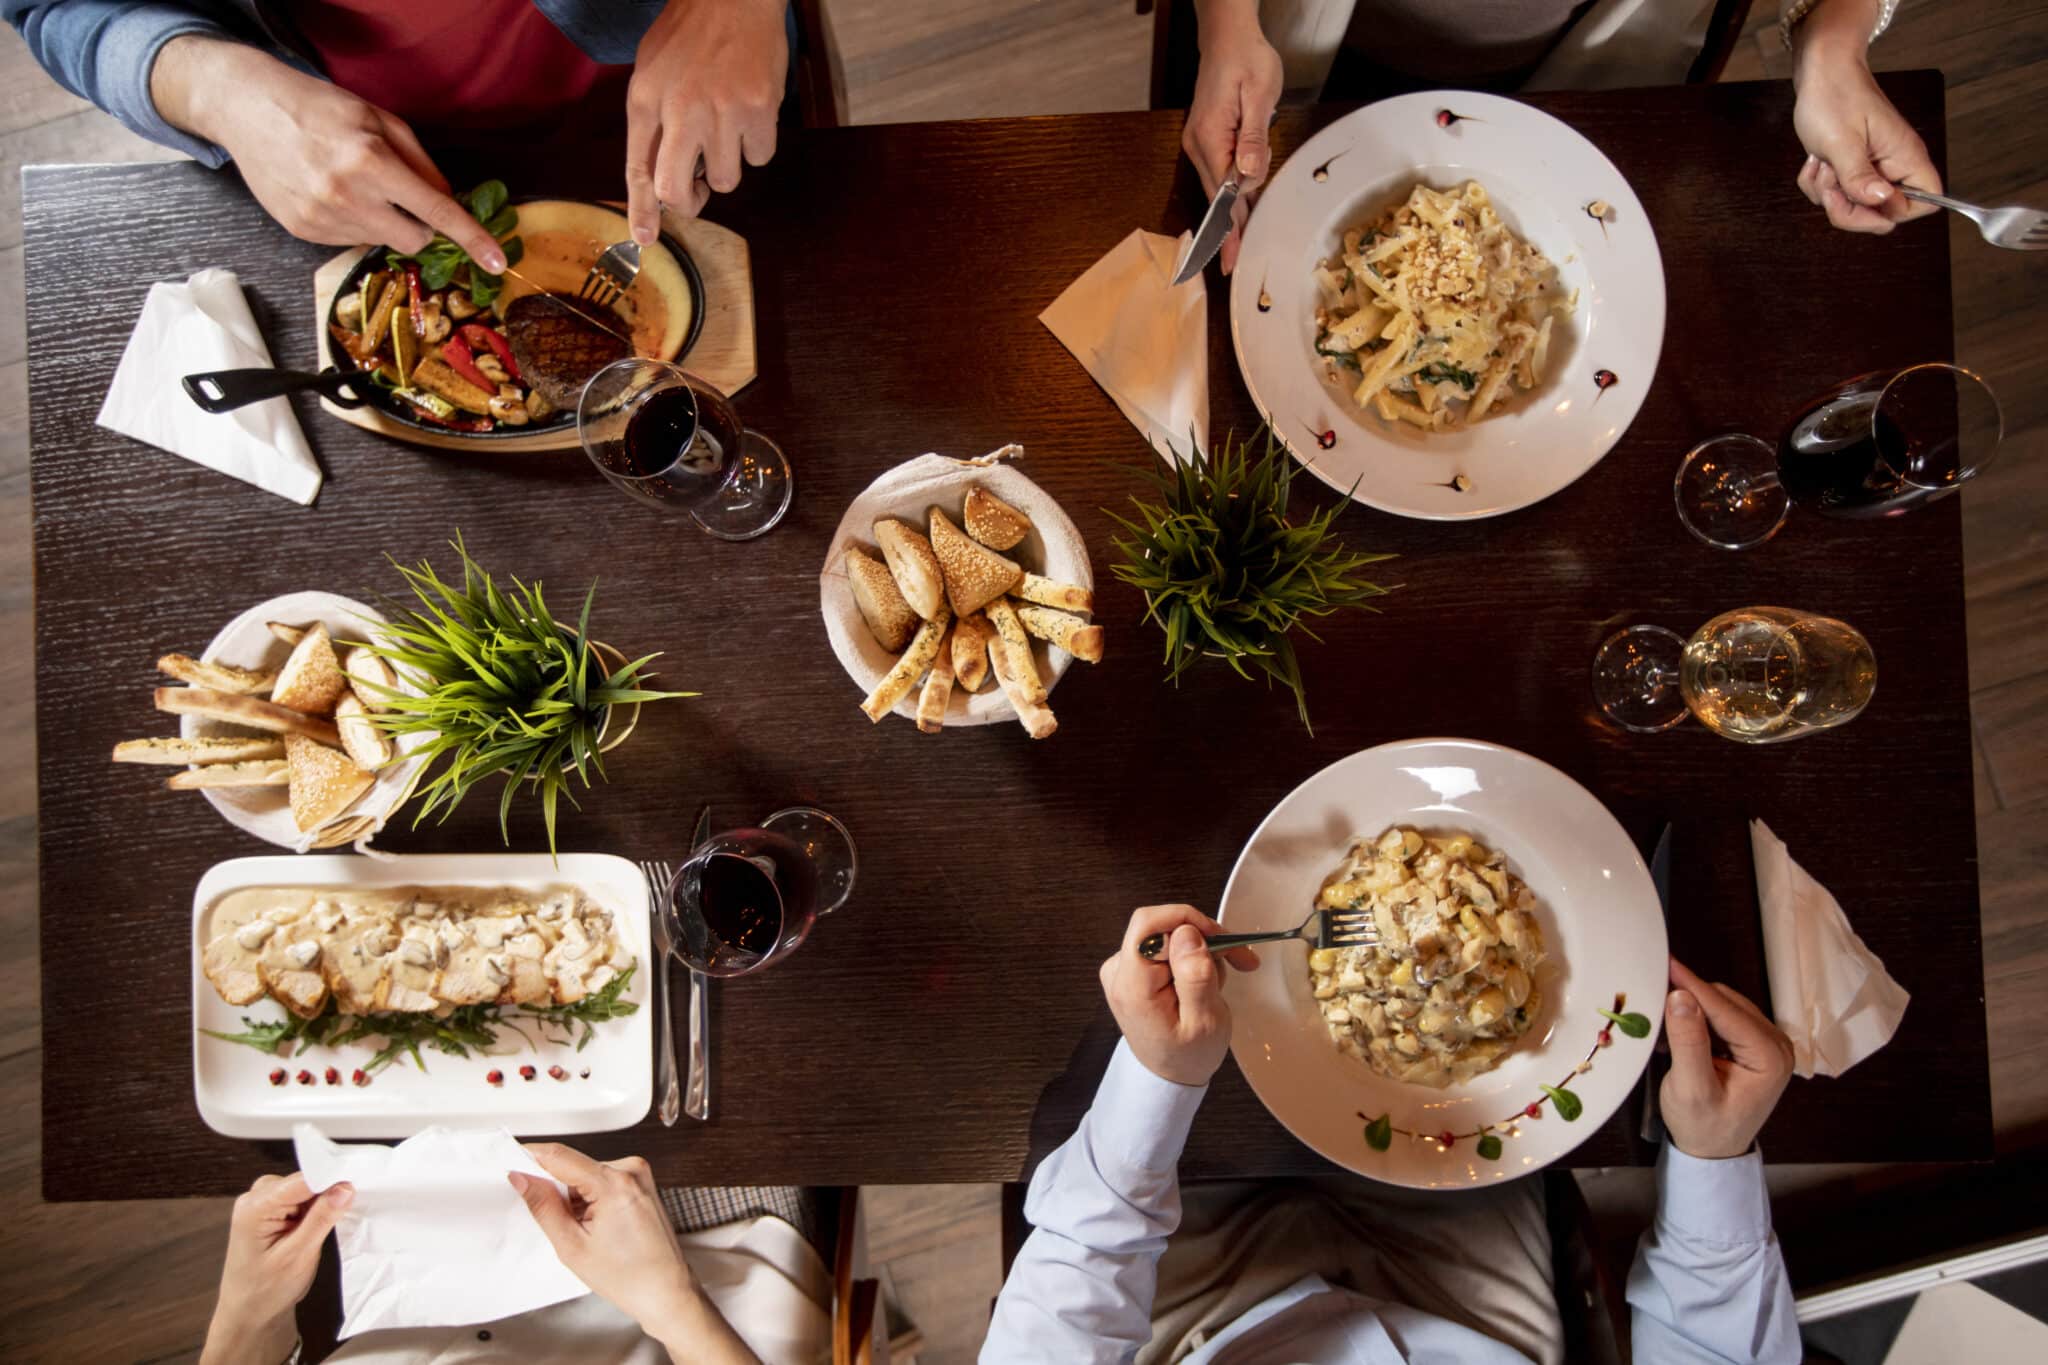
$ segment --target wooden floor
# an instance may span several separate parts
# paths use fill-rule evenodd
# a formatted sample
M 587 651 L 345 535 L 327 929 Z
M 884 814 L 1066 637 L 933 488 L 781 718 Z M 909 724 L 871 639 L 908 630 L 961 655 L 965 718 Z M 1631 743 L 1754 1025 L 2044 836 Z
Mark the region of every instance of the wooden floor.
M 10 1212 L 0 1233 L 0 1281 L 10 1292 L 0 1323 L 0 1360 L 139 1360 L 190 1359 L 205 1331 L 224 1233 L 226 1201 L 45 1206 L 38 1200 L 40 1047 L 35 871 L 27 419 L 18 169 L 22 164 L 144 159 L 165 155 L 46 81 L 11 32 L 0 35 L 0 632 L 14 644 L 0 655 L 0 832 L 0 1205 Z M 2048 346 L 2048 259 L 1990 250 L 1960 221 L 1953 225 L 1958 357 L 1988 376 L 2005 402 L 2008 436 L 2000 462 L 1965 498 L 1972 709 L 1978 743 L 1977 802 L 1994 1103 L 2002 1150 L 2048 1143 L 2048 967 Z M 1137 108 L 1145 101 L 1150 22 L 1113 0 L 827 0 L 858 122 Z M 1875 52 L 1880 65 L 1941 67 L 1949 76 L 1951 187 L 1987 202 L 2048 202 L 2048 23 L 2037 0 L 1907 0 L 1893 32 Z M 926 1363 L 971 1361 L 997 1281 L 997 1214 L 993 1186 L 876 1188 L 866 1196 L 871 1250 L 894 1300 L 923 1331 Z M 1768 39 L 1765 0 L 1729 73 L 1734 79 L 1784 75 L 1783 56 Z M 1779 1183 L 1826 1178 L 1827 1171 L 1783 1171 Z

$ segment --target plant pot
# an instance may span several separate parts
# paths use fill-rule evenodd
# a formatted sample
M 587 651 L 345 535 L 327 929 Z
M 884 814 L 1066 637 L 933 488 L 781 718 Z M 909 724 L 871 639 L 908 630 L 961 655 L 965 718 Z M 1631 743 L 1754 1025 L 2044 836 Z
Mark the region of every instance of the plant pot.
M 620 707 L 608 706 L 598 736 L 598 753 L 606 753 L 624 743 L 637 725 L 643 703 L 633 702 Z M 608 675 L 624 667 L 628 660 L 622 653 L 606 643 L 592 639 L 590 644 L 591 653 L 603 664 Z M 614 720 L 621 720 L 614 734 Z

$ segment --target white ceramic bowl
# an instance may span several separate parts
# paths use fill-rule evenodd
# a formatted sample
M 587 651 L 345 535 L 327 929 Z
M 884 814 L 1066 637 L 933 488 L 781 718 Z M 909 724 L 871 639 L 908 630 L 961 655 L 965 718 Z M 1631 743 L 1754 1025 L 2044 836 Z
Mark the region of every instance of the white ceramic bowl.
M 302 833 L 291 816 L 287 787 L 201 788 L 201 793 L 224 819 L 267 843 L 299 851 L 345 843 L 366 844 L 401 803 L 420 762 L 406 756 L 429 738 L 424 733 L 393 737 L 399 756 L 379 771 L 372 787 L 321 829 Z M 362 639 L 369 624 L 385 620 L 372 607 L 332 593 L 307 591 L 283 595 L 253 606 L 225 626 L 203 651 L 202 660 L 248 668 L 278 668 L 291 649 L 267 629 L 269 621 L 299 626 L 324 623 L 336 642 Z M 188 738 L 219 734 L 249 735 L 259 732 L 198 717 L 181 717 L 181 734 Z
M 1312 995 L 1303 943 L 1263 947 L 1261 971 L 1232 978 L 1233 1056 L 1263 1103 L 1296 1137 L 1331 1161 L 1373 1179 L 1422 1189 L 1470 1189 L 1527 1174 L 1570 1152 L 1620 1108 L 1639 1080 L 1660 1031 L 1668 952 L 1665 923 L 1648 869 L 1626 833 L 1597 799 L 1565 774 L 1518 751 L 1469 740 L 1424 738 L 1355 752 L 1311 777 L 1281 802 L 1254 833 L 1225 886 L 1219 918 L 1233 932 L 1289 927 L 1301 922 L 1353 839 L 1402 823 L 1429 833 L 1469 832 L 1501 853 L 1537 896 L 1547 959 L 1536 975 L 1544 1002 L 1529 1033 L 1496 1069 L 1442 1090 L 1388 1080 L 1332 1043 Z M 1640 1013 L 1652 1021 L 1649 1037 L 1635 1040 L 1616 1029 L 1602 1048 L 1603 1010 Z M 1563 1120 L 1543 1085 L 1563 1087 L 1584 1106 L 1577 1120 Z M 1364 1135 L 1367 1123 L 1384 1115 L 1395 1129 L 1389 1147 L 1376 1151 Z M 1497 1158 L 1481 1154 L 1487 1136 L 1501 1144 Z
M 1014 467 L 998 462 L 987 466 L 928 453 L 886 470 L 855 498 L 836 529 L 820 574 L 820 608 L 834 654 L 865 697 L 893 668 L 897 656 L 882 648 L 859 611 L 842 563 L 845 549 L 852 544 L 881 559 L 871 527 L 879 518 L 896 518 L 925 534 L 930 506 L 939 505 L 958 526 L 967 489 L 978 483 L 1025 514 L 1034 525 L 1029 536 L 1004 555 L 1043 577 L 1093 590 L 1094 582 L 1086 548 L 1077 528 L 1050 495 Z M 943 723 L 946 728 L 1015 721 L 1016 713 L 992 677 L 979 694 L 954 686 Z M 1074 660 L 1067 652 L 1033 639 L 1039 672 L 1050 692 Z M 914 685 L 893 713 L 914 722 L 920 689 Z
M 1654 233 L 1640 201 L 1612 163 L 1576 130 L 1524 103 L 1480 93 L 1438 90 L 1387 99 L 1347 115 L 1315 135 L 1281 165 L 1252 212 L 1231 284 L 1232 332 L 1240 367 L 1258 410 L 1316 477 L 1374 508 L 1419 519 L 1448 520 L 1494 516 L 1528 506 L 1566 487 L 1597 463 L 1629 427 L 1649 390 L 1660 354 L 1666 312 L 1664 272 Z M 1446 189 L 1475 178 L 1487 189 L 1503 222 L 1557 264 L 1563 289 L 1580 291 L 1567 333 L 1554 340 L 1551 372 L 1541 385 L 1465 431 L 1426 433 L 1360 409 L 1314 353 L 1317 290 L 1310 270 L 1339 247 L 1342 233 L 1403 200 L 1417 181 Z M 1586 212 L 1597 201 L 1610 206 L 1604 221 Z M 1462 116 L 1441 127 L 1444 110 Z

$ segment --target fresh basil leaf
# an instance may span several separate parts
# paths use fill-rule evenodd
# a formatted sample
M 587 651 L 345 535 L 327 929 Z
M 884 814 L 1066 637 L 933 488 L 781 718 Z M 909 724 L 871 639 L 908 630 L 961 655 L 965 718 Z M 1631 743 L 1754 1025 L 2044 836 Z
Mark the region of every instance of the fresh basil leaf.
M 1645 1016 L 1637 1012 L 1619 1013 L 1603 1009 L 1598 1012 L 1611 1021 L 1626 1036 L 1639 1039 L 1648 1037 L 1651 1031 L 1651 1021 Z
M 447 287 L 461 261 L 456 258 L 430 251 L 422 254 L 420 265 L 423 288 L 429 291 L 437 291 Z
M 1477 1152 L 1481 1158 L 1489 1160 L 1498 1160 L 1502 1153 L 1502 1143 L 1497 1135 L 1489 1133 L 1480 1137 L 1477 1144 Z
M 1575 1121 L 1583 1115 L 1583 1104 L 1579 1097 L 1569 1089 L 1545 1084 L 1540 1087 L 1551 1099 L 1560 1118 L 1566 1121 Z
M 504 181 L 493 179 L 481 183 L 471 190 L 465 198 L 471 212 L 480 222 L 486 221 L 497 214 L 507 203 L 510 194 Z
M 1390 1115 L 1383 1114 L 1367 1123 L 1364 1129 L 1364 1137 L 1367 1144 L 1372 1150 L 1384 1152 L 1390 1148 L 1392 1132 Z
M 481 220 L 486 231 L 496 238 L 504 237 L 516 229 L 519 217 L 515 209 L 506 207 L 487 219 Z

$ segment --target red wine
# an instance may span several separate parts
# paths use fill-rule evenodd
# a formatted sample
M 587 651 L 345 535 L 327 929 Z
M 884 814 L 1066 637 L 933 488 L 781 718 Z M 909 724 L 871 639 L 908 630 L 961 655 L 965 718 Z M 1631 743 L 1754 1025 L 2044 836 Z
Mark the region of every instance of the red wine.
M 1903 404 L 1879 406 L 1883 390 L 1874 385 L 1831 394 L 1809 405 L 1793 421 L 1779 444 L 1779 476 L 1788 493 L 1797 501 L 1827 515 L 1846 518 L 1890 517 L 1944 496 L 1959 486 L 1957 419 L 1952 403 L 1946 411 L 1906 409 Z
M 678 951 L 693 965 L 714 975 L 733 975 L 753 969 L 769 957 L 802 941 L 816 918 L 818 895 L 816 871 L 801 847 L 782 836 L 758 829 L 741 829 L 723 835 L 683 866 L 675 888 L 675 923 Z
M 698 886 L 698 906 L 707 929 L 731 951 L 750 956 L 763 956 L 772 950 L 782 934 L 783 902 L 774 880 L 753 858 L 722 853 L 706 858 Z

